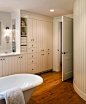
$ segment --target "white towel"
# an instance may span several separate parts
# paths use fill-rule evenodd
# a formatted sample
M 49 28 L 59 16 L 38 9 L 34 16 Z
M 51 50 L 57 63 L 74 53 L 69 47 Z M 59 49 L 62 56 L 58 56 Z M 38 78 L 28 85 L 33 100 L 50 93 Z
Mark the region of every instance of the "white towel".
M 24 98 L 23 93 L 20 88 L 13 88 L 8 90 L 7 90 L 1 93 L 0 92 L 0 97 L 1 95 L 3 99 L 4 98 L 6 102 L 6 104 L 25 104 L 25 102 Z

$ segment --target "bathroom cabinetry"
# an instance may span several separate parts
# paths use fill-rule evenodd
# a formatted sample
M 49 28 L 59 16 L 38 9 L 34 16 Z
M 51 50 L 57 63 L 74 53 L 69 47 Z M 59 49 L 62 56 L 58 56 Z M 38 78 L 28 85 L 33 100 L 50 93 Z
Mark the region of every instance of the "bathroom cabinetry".
M 14 74 L 27 73 L 27 54 L 20 54 L 22 55 L 10 56 L 0 57 L 0 77 L 1 77 L 4 76 L 2 77 Z

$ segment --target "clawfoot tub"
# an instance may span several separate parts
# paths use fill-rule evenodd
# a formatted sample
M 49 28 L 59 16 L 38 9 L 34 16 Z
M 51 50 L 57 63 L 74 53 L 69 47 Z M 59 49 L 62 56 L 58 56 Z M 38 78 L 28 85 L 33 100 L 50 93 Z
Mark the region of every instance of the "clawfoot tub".
M 40 85 L 43 81 L 43 80 L 40 76 L 31 74 L 14 74 L 16 75 L 12 75 L 0 78 L 0 93 L 4 91 L 12 88 L 17 87 L 21 88 L 21 89 L 23 92 L 25 100 L 25 104 L 27 104 L 30 99 L 30 98 L 34 91 L 36 87 L 36 86 Z M 5 104 L 5 100 L 0 97 L 0 104 Z

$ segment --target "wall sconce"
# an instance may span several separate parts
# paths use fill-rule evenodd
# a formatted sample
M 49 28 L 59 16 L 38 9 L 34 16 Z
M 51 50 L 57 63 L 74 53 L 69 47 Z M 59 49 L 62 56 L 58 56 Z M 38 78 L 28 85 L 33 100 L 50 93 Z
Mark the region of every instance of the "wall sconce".
M 9 27 L 6 27 L 6 42 L 9 43 L 11 30 L 10 31 Z

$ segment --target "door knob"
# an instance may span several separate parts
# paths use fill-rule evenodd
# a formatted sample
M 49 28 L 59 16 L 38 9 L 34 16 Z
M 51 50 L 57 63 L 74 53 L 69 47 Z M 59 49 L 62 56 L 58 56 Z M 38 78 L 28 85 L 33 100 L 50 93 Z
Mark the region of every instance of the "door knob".
M 58 50 L 59 52 L 59 49 Z

